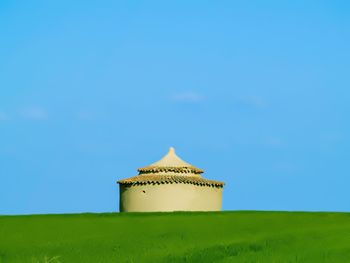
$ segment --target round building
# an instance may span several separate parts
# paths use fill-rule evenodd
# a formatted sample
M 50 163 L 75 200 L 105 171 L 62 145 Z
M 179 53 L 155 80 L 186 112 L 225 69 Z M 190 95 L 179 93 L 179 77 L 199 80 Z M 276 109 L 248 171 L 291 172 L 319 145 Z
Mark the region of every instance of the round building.
M 164 211 L 220 211 L 222 207 L 222 195 L 224 183 L 217 181 L 209 180 L 202 177 L 203 170 L 199 169 L 184 161 L 176 155 L 174 148 L 171 147 L 166 155 L 160 160 L 148 166 L 138 169 L 139 175 L 118 181 L 120 188 L 120 212 L 141 212 Z

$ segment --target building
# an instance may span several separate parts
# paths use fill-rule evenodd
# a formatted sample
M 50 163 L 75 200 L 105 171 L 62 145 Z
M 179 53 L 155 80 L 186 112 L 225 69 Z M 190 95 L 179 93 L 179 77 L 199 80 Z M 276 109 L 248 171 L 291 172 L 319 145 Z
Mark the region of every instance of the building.
M 160 160 L 148 166 L 138 169 L 139 175 L 118 181 L 120 188 L 120 212 L 140 212 L 163 211 L 220 211 L 222 206 L 222 195 L 224 183 L 217 181 L 209 180 L 202 177 L 203 170 L 197 168 L 179 158 L 176 154 L 174 148 L 171 147 L 166 155 Z

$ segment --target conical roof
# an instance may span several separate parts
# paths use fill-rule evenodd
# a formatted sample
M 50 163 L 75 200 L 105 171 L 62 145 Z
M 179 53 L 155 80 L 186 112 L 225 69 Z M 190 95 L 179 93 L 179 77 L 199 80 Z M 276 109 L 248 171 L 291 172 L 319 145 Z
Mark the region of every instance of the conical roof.
M 140 173 L 153 172 L 167 171 L 182 172 L 191 172 L 197 174 L 203 173 L 203 170 L 199 169 L 188 163 L 184 161 L 178 156 L 177 155 L 174 148 L 172 147 L 171 146 L 168 152 L 163 158 L 156 162 L 148 166 L 137 169 Z
M 130 185 L 157 184 L 172 184 L 174 183 L 193 184 L 202 186 L 223 187 L 224 183 L 222 182 L 205 179 L 201 175 L 204 171 L 184 161 L 179 157 L 177 156 L 173 147 L 170 147 L 168 153 L 160 160 L 148 166 L 144 167 L 138 169 L 139 173 L 137 176 L 135 176 L 117 181 L 120 184 Z

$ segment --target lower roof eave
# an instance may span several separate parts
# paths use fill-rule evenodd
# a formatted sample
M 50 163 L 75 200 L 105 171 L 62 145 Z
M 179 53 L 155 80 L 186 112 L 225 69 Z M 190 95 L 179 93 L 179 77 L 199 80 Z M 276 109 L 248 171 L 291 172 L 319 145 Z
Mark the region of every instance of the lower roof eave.
M 153 184 L 151 185 L 158 184 L 171 184 L 176 183 L 176 184 L 180 183 L 185 184 L 192 184 L 202 186 L 217 187 L 221 188 L 226 184 L 223 182 L 211 180 L 210 180 L 200 177 L 178 176 L 148 176 L 142 175 L 144 176 L 136 176 L 129 178 L 117 181 L 118 184 L 125 185 L 138 185 Z

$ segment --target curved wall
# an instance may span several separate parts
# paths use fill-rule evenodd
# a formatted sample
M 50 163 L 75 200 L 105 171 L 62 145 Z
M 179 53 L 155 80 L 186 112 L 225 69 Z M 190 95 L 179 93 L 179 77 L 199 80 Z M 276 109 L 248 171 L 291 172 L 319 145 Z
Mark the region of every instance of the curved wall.
M 191 184 L 174 183 L 170 184 L 126 185 L 120 184 L 120 212 L 141 212 L 164 211 L 220 211 L 222 206 L 222 194 L 223 188 L 208 186 L 202 186 Z

